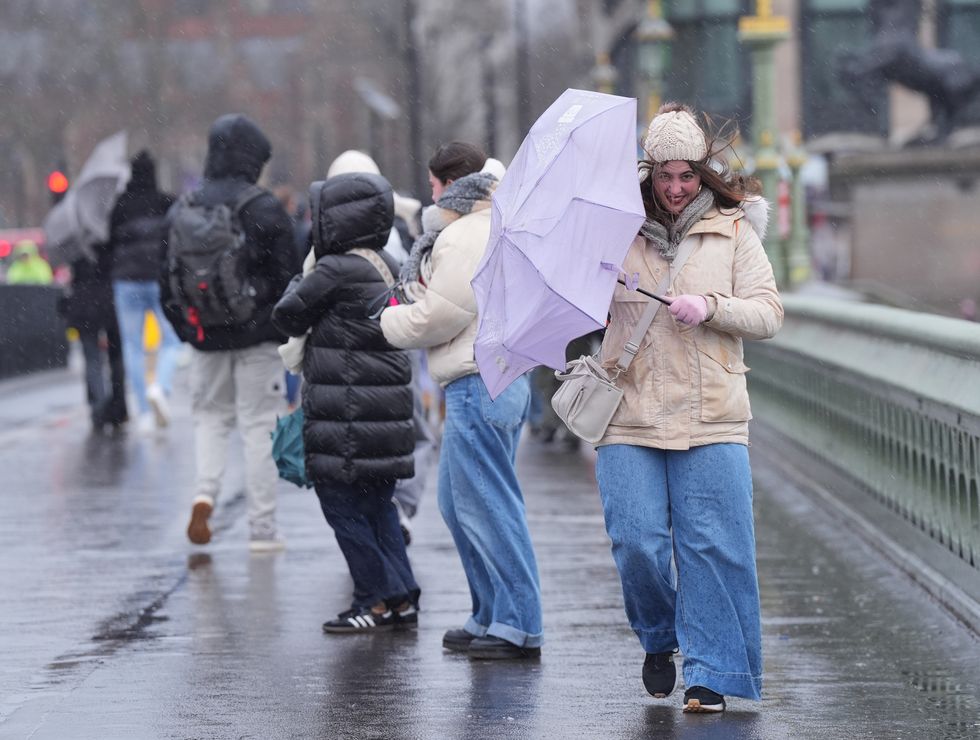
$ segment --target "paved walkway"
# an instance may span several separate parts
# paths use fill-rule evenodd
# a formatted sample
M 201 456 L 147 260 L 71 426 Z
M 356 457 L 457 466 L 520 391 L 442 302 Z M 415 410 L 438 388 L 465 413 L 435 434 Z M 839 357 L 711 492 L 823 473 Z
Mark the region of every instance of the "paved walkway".
M 980 643 L 789 481 L 786 456 L 753 447 L 766 669 L 763 703 L 733 700 L 725 716 L 682 716 L 679 695 L 659 702 L 646 695 L 639 677 L 643 654 L 627 626 L 595 490 L 590 451 L 571 453 L 526 438 L 519 461 L 544 588 L 546 642 L 540 663 L 475 663 L 440 649 L 442 631 L 462 624 L 469 601 L 464 578 L 430 490 L 419 515 L 410 555 L 424 593 L 419 633 L 348 637 L 324 636 L 318 625 L 346 605 L 351 587 L 339 552 L 311 493 L 282 484 L 280 502 L 288 549 L 283 555 L 248 555 L 243 499 L 233 482 L 216 515 L 219 536 L 208 548 L 193 548 L 182 537 L 191 495 L 192 456 L 187 405 L 177 404 L 175 424 L 165 438 L 88 439 L 78 379 L 58 373 L 31 383 L 0 384 L 0 457 L 5 472 L 0 530 L 0 653 L 0 738 L 425 738 L 948 738 L 980 736 Z

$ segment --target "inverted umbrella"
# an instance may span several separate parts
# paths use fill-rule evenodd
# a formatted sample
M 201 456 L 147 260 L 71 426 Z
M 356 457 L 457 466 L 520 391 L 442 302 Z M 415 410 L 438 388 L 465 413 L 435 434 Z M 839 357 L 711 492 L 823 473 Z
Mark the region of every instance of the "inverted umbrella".
M 52 263 L 66 265 L 83 257 L 95 262 L 94 245 L 106 241 L 109 236 L 109 218 L 118 196 L 129 180 L 131 168 L 127 155 L 127 136 L 125 131 L 120 131 L 97 144 L 63 199 L 51 209 L 44 222 L 46 248 Z
M 532 127 L 493 196 L 489 245 L 472 281 L 480 317 L 474 349 L 478 369 L 493 399 L 520 375 L 538 364 L 564 370 L 566 345 L 572 340 L 604 326 L 619 269 L 645 217 L 637 176 L 635 99 L 569 88 L 551 105 Z

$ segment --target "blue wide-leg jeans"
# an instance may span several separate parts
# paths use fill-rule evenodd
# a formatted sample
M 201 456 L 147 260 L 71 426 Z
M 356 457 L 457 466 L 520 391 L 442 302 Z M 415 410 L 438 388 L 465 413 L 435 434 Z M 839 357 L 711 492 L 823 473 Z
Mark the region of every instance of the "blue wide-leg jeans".
M 721 694 L 761 699 L 762 668 L 760 604 L 756 570 L 751 477 L 747 447 L 739 444 L 712 444 L 681 451 L 665 450 L 629 445 L 609 445 L 598 448 L 597 475 L 608 534 L 621 580 L 628 620 L 647 653 L 662 653 L 679 647 L 684 657 L 683 674 L 686 687 L 703 686 Z
M 518 378 L 493 402 L 480 376 L 475 374 L 456 379 L 445 388 L 446 414 L 439 467 L 438 505 L 458 550 L 472 596 L 472 614 L 463 627 L 472 634 L 495 636 L 522 647 L 541 646 L 543 635 L 540 588 L 536 561 L 526 520 L 525 506 L 515 469 L 516 450 L 529 403 L 530 388 L 526 377 Z

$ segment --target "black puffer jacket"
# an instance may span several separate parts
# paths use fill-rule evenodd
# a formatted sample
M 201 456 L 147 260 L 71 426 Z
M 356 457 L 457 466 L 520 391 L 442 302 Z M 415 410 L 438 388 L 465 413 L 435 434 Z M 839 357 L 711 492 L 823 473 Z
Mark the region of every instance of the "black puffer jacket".
M 202 351 L 239 349 L 270 341 L 282 342 L 286 338 L 272 325 L 271 317 L 272 309 L 294 275 L 300 272 L 301 263 L 294 247 L 292 222 L 277 198 L 266 191 L 241 208 L 240 216 L 248 250 L 250 284 L 256 289 L 258 307 L 252 319 L 244 324 L 207 328 L 203 340 L 198 339 L 197 332 L 187 321 L 183 309 L 175 300 L 169 284 L 166 257 L 161 258 L 161 300 L 166 316 L 180 337 Z M 195 201 L 203 205 L 234 204 L 242 192 L 256 182 L 271 154 L 271 144 L 255 123 L 242 114 L 228 114 L 218 118 L 210 129 L 203 184 L 195 195 Z
M 160 272 L 160 251 L 164 238 L 165 216 L 175 200 L 172 196 L 158 190 L 156 179 L 155 163 L 146 151 L 141 151 L 131 160 L 132 174 L 124 192 L 119 196 L 110 216 L 110 238 L 107 246 L 112 253 L 112 279 L 117 280 L 145 282 L 157 280 Z
M 369 317 L 384 299 L 387 287 L 377 269 L 363 257 L 345 253 L 355 247 L 373 250 L 384 260 L 393 274 L 397 274 L 396 262 L 382 251 L 393 223 L 393 200 L 391 186 L 382 176 L 360 173 L 335 176 L 311 189 L 311 197 L 319 199 L 319 218 L 314 220 L 312 235 L 317 262 L 314 271 L 293 283 L 274 309 L 273 322 L 290 336 L 300 336 L 313 327 L 305 346 L 303 408 L 305 416 L 304 437 L 307 475 L 315 482 L 336 481 L 363 488 L 413 476 L 414 425 L 410 359 L 406 353 L 391 346 L 384 338 L 378 320 Z

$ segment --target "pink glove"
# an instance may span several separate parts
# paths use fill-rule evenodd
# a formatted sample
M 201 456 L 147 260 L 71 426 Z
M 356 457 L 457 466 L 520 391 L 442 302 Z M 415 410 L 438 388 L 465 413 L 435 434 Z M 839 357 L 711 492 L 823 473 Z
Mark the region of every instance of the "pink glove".
M 687 325 L 696 326 L 705 321 L 708 309 L 706 299 L 700 295 L 683 294 L 674 298 L 668 309 L 672 316 L 677 320 Z

